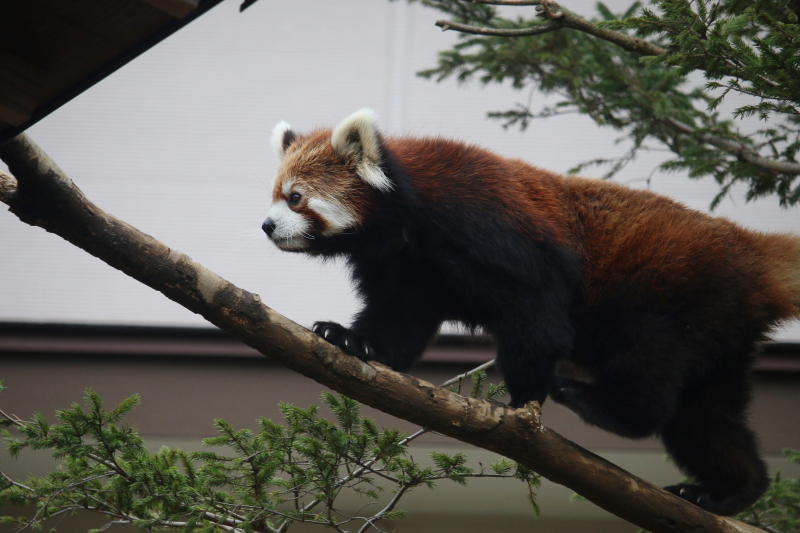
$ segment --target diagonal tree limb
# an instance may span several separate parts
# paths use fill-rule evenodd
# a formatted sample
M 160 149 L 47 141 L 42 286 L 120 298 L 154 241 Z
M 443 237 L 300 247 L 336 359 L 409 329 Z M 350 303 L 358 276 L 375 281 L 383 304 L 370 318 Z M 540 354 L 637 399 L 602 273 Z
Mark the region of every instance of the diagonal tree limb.
M 175 301 L 273 359 L 330 388 L 387 413 L 456 439 L 496 452 L 517 461 L 553 481 L 566 486 L 614 514 L 654 533 L 705 532 L 756 532 L 760 530 L 726 517 L 713 515 L 630 474 L 545 428 L 540 421 L 541 410 L 535 402 L 519 409 L 460 396 L 409 375 L 395 372 L 375 362 L 367 363 L 345 355 L 313 333 L 265 306 L 257 295 L 237 287 L 182 254 L 106 212 L 88 200 L 55 163 L 23 133 L 0 147 L 0 156 L 14 176 L 0 172 L 0 198 L 22 221 L 56 234 Z

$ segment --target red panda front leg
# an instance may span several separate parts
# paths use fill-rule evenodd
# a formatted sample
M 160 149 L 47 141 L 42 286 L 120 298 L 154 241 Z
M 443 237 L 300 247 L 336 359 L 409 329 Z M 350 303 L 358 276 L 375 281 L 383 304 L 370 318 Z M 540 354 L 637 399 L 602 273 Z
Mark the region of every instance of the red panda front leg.
M 494 333 L 497 343 L 497 364 L 510 394 L 509 406 L 519 408 L 532 401 L 536 401 L 542 405 L 556 382 L 556 365 L 559 360 L 569 355 L 573 345 L 573 327 L 566 307 L 553 306 L 526 310 L 521 306 L 516 308 L 517 313 L 495 329 Z
M 380 302 L 368 301 L 367 305 L 357 316 L 351 328 L 346 328 L 334 322 L 316 322 L 313 331 L 332 344 L 336 345 L 346 353 L 367 361 L 373 360 L 386 365 L 397 371 L 407 371 L 420 357 L 436 333 L 442 321 L 440 316 L 407 300 L 381 300 Z
M 542 405 L 547 397 L 555 381 L 556 357 L 535 355 L 516 337 L 507 338 L 497 335 L 498 350 L 497 355 L 497 364 L 510 395 L 509 407 L 520 408 L 533 400 Z

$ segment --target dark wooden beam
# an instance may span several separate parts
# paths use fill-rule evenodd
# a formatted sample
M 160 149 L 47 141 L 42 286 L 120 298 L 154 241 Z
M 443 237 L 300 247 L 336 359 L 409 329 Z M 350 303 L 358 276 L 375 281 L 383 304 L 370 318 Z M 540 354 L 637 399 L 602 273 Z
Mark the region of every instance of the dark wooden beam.
M 30 118 L 41 98 L 42 90 L 46 77 L 45 71 L 5 51 L 0 51 L 0 120 L 12 125 L 18 126 Z
M 177 18 L 183 18 L 197 8 L 200 0 L 141 0 Z

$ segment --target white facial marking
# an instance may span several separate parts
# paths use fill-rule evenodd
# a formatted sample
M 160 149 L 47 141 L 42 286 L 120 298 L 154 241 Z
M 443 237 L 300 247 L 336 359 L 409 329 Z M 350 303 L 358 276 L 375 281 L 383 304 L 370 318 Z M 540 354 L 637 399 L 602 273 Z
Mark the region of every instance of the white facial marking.
M 274 202 L 267 214 L 267 218 L 271 219 L 275 225 L 275 229 L 270 238 L 278 247 L 284 250 L 301 250 L 306 249 L 309 245 L 308 241 L 311 236 L 307 233 L 311 227 L 309 221 L 301 215 L 291 210 L 285 200 L 281 199 Z
M 294 185 L 294 181 L 290 179 L 285 179 L 281 186 L 281 191 L 284 197 L 288 198 L 293 191 Z
M 357 221 L 353 213 L 346 208 L 339 202 L 332 198 L 323 199 L 315 197 L 308 200 L 308 207 L 317 213 L 326 223 L 326 228 L 322 235 L 329 236 L 337 234 L 343 231 L 354 227 Z

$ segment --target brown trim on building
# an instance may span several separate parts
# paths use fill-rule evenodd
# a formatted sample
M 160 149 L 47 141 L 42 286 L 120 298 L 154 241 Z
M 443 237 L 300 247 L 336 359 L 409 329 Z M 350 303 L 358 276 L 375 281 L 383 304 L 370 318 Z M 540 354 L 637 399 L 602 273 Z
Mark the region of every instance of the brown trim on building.
M 262 357 L 258 352 L 216 328 L 121 326 L 13 322 L 0 322 L 0 353 L 53 354 L 172 356 L 213 357 Z M 423 362 L 444 363 L 478 364 L 490 360 L 494 355 L 493 345 L 488 337 L 472 337 L 465 335 L 440 335 L 423 356 Z M 771 342 L 762 344 L 762 353 L 757 357 L 756 370 L 760 372 L 800 372 L 800 343 L 787 343 Z

